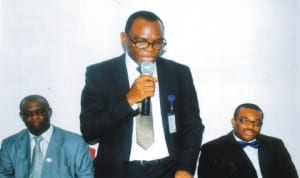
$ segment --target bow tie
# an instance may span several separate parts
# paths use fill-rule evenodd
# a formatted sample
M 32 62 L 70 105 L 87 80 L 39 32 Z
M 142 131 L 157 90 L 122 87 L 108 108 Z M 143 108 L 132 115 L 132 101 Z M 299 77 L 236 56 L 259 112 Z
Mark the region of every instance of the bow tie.
M 238 142 L 242 148 L 245 148 L 247 146 L 251 146 L 253 148 L 257 149 L 259 147 L 259 143 L 257 141 L 251 142 L 250 143 L 242 141 L 238 141 Z

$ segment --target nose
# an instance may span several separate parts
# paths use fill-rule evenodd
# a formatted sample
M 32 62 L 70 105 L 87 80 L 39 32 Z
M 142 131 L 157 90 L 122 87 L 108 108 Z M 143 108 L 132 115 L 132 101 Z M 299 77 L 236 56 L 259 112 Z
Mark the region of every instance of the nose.
M 35 121 L 40 120 L 40 115 L 38 113 L 34 112 L 33 112 L 29 118 L 31 121 Z
M 153 47 L 153 43 L 149 43 L 149 45 L 145 48 L 147 51 L 151 51 L 155 50 Z
M 254 122 L 250 122 L 247 126 L 247 128 L 252 130 L 256 127 Z

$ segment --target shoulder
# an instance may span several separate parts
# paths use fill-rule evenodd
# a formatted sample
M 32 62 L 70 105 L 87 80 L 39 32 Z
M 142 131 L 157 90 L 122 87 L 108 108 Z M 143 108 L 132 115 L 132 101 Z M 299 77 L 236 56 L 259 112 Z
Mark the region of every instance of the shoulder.
M 283 145 L 283 142 L 281 138 L 279 138 L 272 136 L 261 134 L 260 133 L 257 137 L 258 142 L 262 143 L 260 144 L 269 145 Z
M 65 143 L 84 143 L 84 141 L 81 135 L 78 134 L 74 132 L 70 131 L 54 126 L 53 134 L 55 134 L 64 140 Z
M 84 140 L 82 136 L 78 134 L 61 128 L 55 127 L 54 128 L 51 140 L 58 143 L 53 147 L 57 149 L 57 145 L 68 157 L 80 157 L 89 153 L 89 147 L 87 143 Z
M 226 145 L 228 145 L 230 143 L 230 139 L 229 135 L 225 135 L 221 136 L 215 139 L 209 141 L 203 144 L 201 149 L 203 150 L 204 149 L 220 149 Z
M 122 59 L 125 59 L 125 55 L 123 53 L 123 55 L 109 59 L 107 59 L 103 61 L 87 66 L 87 71 L 91 71 L 96 70 L 98 71 L 100 69 L 104 69 L 111 66 L 117 65 L 121 63 Z
M 6 144 L 19 143 L 19 141 L 23 140 L 28 135 L 27 131 L 28 133 L 27 129 L 24 129 L 20 131 L 19 132 L 7 137 L 4 140 L 3 138 L 2 144 Z
M 118 75 L 116 73 L 118 72 L 112 72 L 115 71 L 119 71 L 124 72 L 125 69 L 126 71 L 125 62 L 125 57 L 126 56 L 122 55 L 121 56 L 106 60 L 105 60 L 101 62 L 89 65 L 86 69 L 86 78 L 89 79 L 99 80 L 102 76 L 105 80 L 108 76 L 111 77 L 114 75 L 112 74 L 115 74 L 116 77 Z M 113 75 L 108 75 L 107 75 L 108 73 Z
M 160 66 L 176 70 L 189 70 L 189 67 L 187 65 L 179 63 L 173 60 L 168 59 L 161 57 L 160 56 L 157 60 L 157 64 Z
M 175 61 L 160 57 L 160 58 L 157 59 L 157 67 L 158 75 L 162 74 L 167 77 L 165 78 L 171 78 L 169 79 L 175 78 L 179 80 L 179 81 L 188 82 L 192 80 L 192 74 L 189 67 L 187 65 L 176 62 Z

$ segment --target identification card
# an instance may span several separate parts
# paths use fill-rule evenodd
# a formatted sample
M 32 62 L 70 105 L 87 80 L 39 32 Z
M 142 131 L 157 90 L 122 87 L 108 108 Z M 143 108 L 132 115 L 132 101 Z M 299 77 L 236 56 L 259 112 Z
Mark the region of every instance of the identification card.
M 168 115 L 169 129 L 169 133 L 176 133 L 176 128 L 175 115 L 174 114 L 170 114 Z

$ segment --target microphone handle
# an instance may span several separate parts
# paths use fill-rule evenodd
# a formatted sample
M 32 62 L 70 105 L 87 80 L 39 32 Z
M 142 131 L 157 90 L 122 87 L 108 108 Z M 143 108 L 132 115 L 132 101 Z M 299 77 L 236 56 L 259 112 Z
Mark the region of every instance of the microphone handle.
M 151 103 L 151 99 L 152 98 L 148 97 L 146 98 L 142 101 L 141 112 L 142 115 L 149 116 L 150 115 Z

